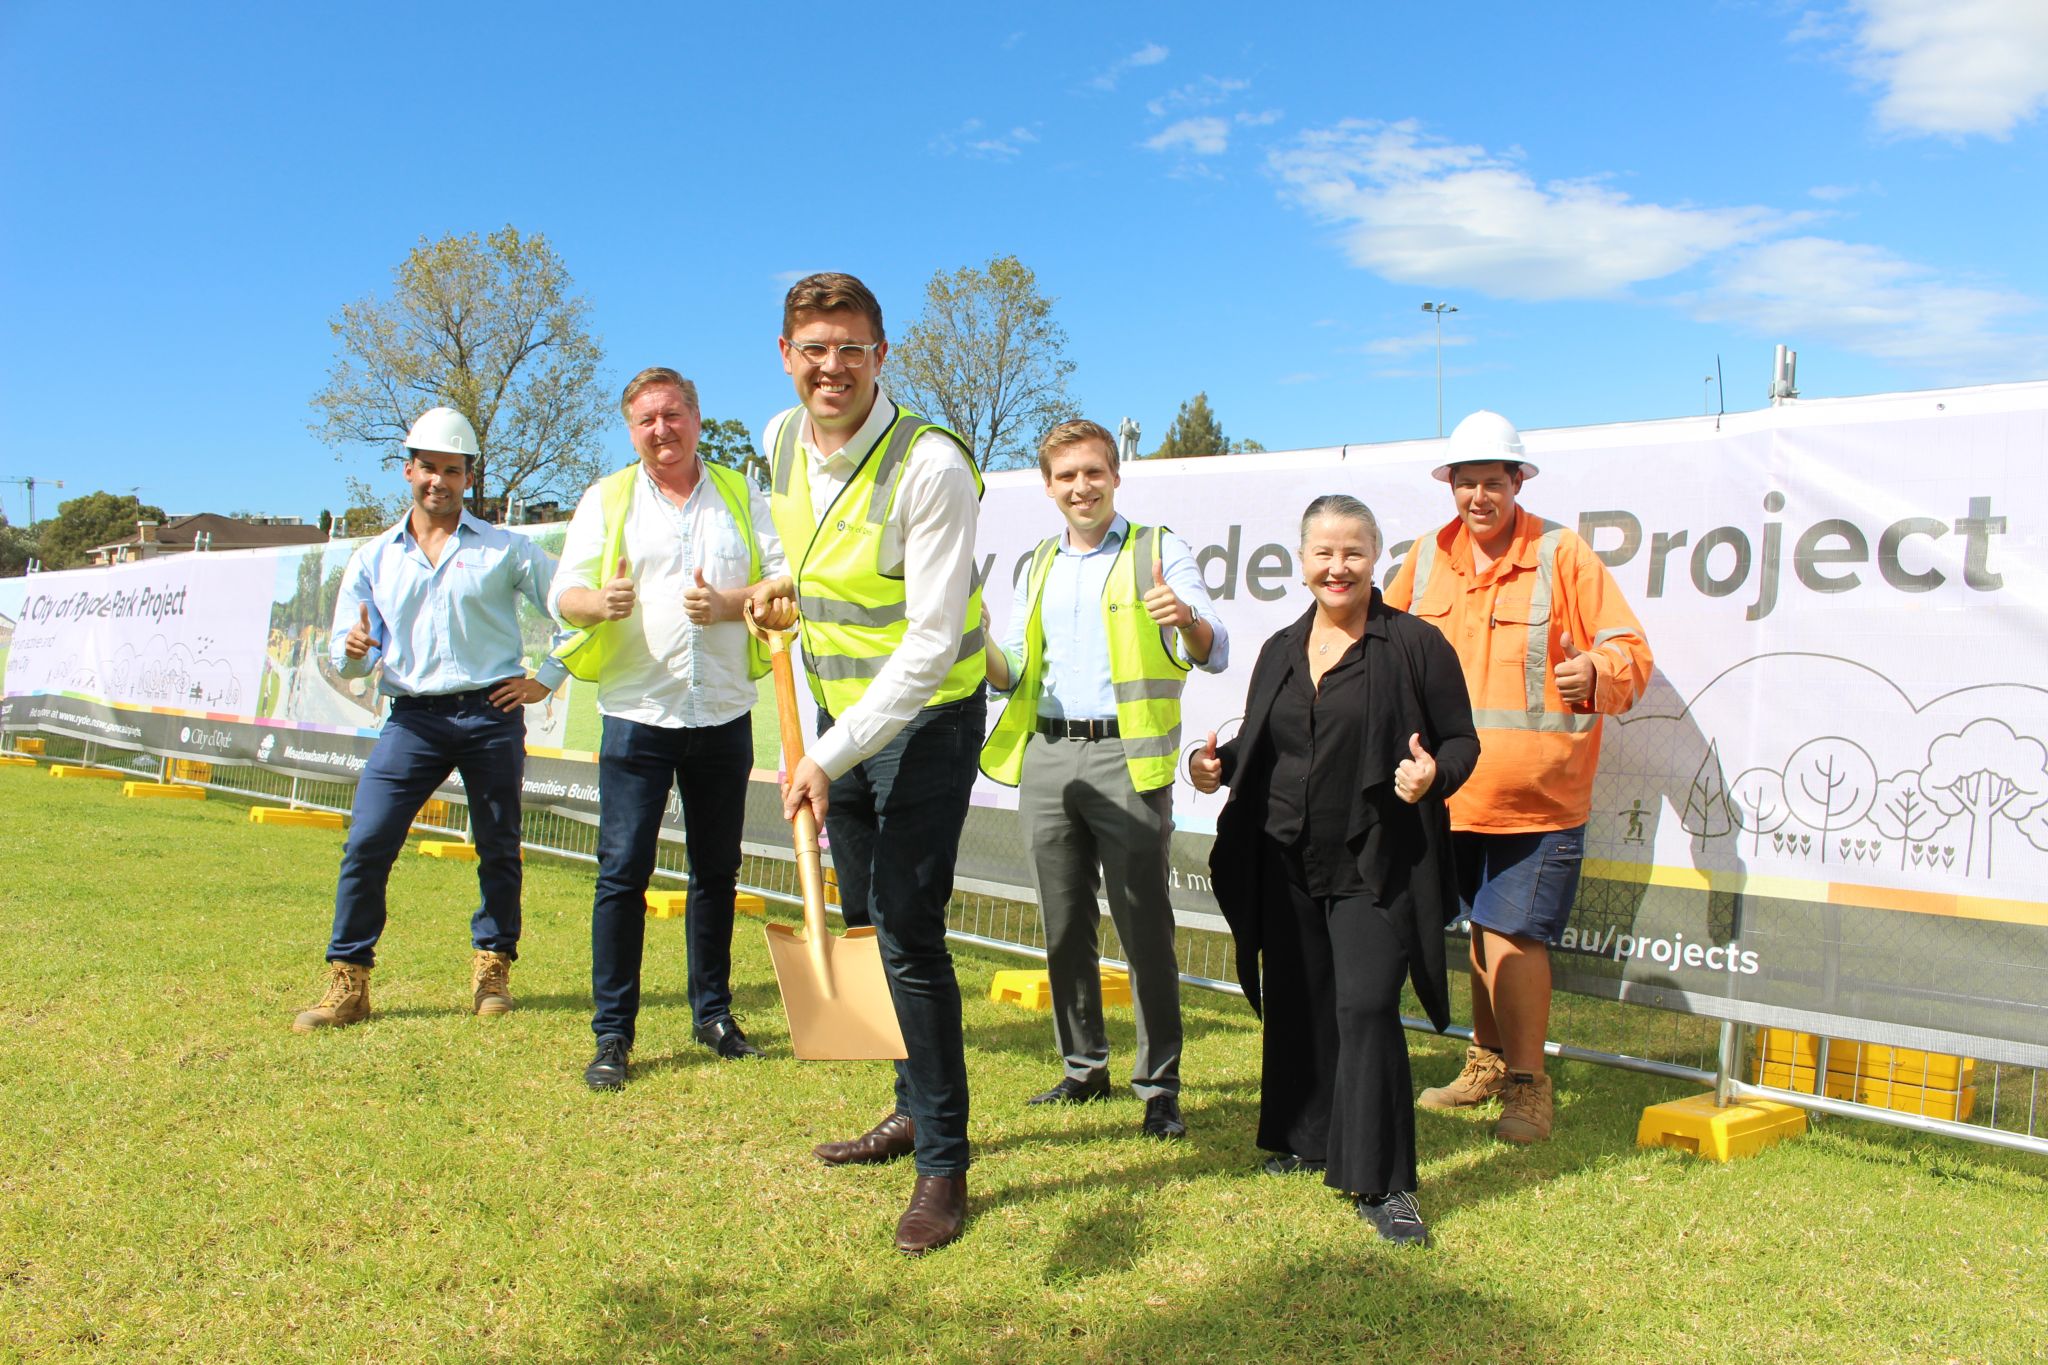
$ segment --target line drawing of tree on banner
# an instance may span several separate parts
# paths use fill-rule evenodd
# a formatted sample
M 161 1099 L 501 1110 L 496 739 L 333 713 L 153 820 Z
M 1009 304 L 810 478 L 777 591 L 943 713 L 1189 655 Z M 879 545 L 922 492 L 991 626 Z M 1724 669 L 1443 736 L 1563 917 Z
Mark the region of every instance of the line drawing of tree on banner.
M 1730 794 L 1729 808 L 1739 827 L 1753 834 L 1753 856 L 1760 856 L 1761 836 L 1778 831 L 1790 819 L 1791 811 L 1786 801 L 1783 775 L 1774 769 L 1755 767 L 1738 774 Z
M 1900 842 L 1900 870 L 1906 870 L 1909 845 L 1928 841 L 1948 823 L 1949 818 L 1920 788 L 1920 772 L 1908 770 L 1880 782 L 1869 815 L 1870 821 L 1884 837 Z
M 1919 775 L 1920 790 L 1948 816 L 1968 814 L 1972 825 L 1964 875 L 1973 874 L 1981 839 L 1984 877 L 1991 877 L 1994 821 L 2001 816 L 2019 823 L 2048 801 L 2048 750 L 2036 739 L 2018 734 L 2002 721 L 1987 717 L 1970 722 L 1961 732 L 1942 735 L 1930 746 L 1928 766 Z
M 1710 741 L 1708 750 L 1689 787 L 1685 808 L 1681 817 L 1681 827 L 1695 838 L 1703 849 L 1708 838 L 1720 837 L 1732 833 L 1734 822 L 1730 809 L 1725 779 L 1718 752 L 1717 742 Z
M 1823 864 L 1827 861 L 1827 835 L 1832 831 L 1856 824 L 1868 811 L 1876 791 L 1877 777 L 1874 763 L 1860 745 L 1842 736 L 1824 736 L 1807 742 L 1794 751 L 1784 769 L 1784 797 L 1794 816 L 1818 834 Z

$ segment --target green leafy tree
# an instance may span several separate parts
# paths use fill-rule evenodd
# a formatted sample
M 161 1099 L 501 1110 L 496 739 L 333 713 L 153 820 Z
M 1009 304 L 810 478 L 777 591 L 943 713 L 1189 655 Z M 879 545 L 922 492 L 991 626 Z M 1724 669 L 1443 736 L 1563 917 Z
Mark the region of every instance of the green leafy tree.
M 473 232 L 420 243 L 396 269 L 390 298 L 369 297 L 344 307 L 329 323 L 338 348 L 326 385 L 310 400 L 319 417 L 310 429 L 331 447 L 376 447 L 390 464 L 403 460 L 403 437 L 419 413 L 435 405 L 453 406 L 472 420 L 481 448 L 471 484 L 472 511 L 520 493 L 530 500 L 574 498 L 595 476 L 602 433 L 611 418 L 611 399 L 597 380 L 603 349 L 587 327 L 588 303 L 576 293 L 566 268 L 541 234 L 525 236 L 509 226 L 481 238 Z
M 1183 402 L 1159 447 L 1152 452 L 1150 458 L 1178 458 L 1208 456 L 1230 453 L 1231 447 L 1219 422 L 1211 411 L 1205 390 Z
M 720 419 L 706 418 L 703 422 L 698 451 L 707 461 L 738 469 L 765 487 L 768 476 L 767 462 L 757 449 L 745 423 L 737 419 Z
M 1074 413 L 1065 385 L 1075 365 L 1065 357 L 1066 334 L 1052 315 L 1054 301 L 1039 292 L 1034 272 L 1012 255 L 992 258 L 983 270 L 970 267 L 934 274 L 927 286 L 924 312 L 890 352 L 884 377 L 895 395 L 916 411 L 939 420 L 963 437 L 985 469 L 1020 467 L 1034 462 L 1037 439 L 1050 427 Z
M 373 535 L 392 526 L 409 511 L 411 504 L 409 493 L 380 495 L 368 482 L 349 476 L 345 481 L 348 506 L 336 519 L 333 533 L 344 538 Z
M 74 568 L 89 563 L 89 549 L 133 536 L 139 519 L 151 519 L 160 523 L 166 518 L 162 508 L 141 503 L 134 495 L 98 491 L 60 503 L 57 518 L 39 525 L 39 557 L 48 569 Z
M 1235 454 L 1242 453 L 1265 453 L 1267 449 L 1262 443 L 1254 439 L 1246 438 L 1232 441 L 1229 447 L 1229 453 Z
M 38 537 L 36 530 L 0 523 L 0 577 L 22 577 L 29 559 L 39 558 Z

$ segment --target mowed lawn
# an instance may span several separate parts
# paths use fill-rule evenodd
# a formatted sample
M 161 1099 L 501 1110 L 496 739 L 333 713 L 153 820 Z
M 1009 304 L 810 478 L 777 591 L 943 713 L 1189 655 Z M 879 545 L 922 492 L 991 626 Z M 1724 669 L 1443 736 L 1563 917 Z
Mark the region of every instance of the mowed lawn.
M 889 1247 L 910 1169 L 825 1169 L 808 1154 L 814 1140 L 858 1134 L 887 1108 L 886 1067 L 793 1061 L 758 925 L 742 919 L 735 949 L 739 1010 L 770 1061 L 722 1064 L 689 1041 L 680 921 L 652 921 L 635 1080 L 617 1096 L 586 1092 L 589 867 L 536 859 L 527 866 L 527 923 L 513 1015 L 480 1021 L 466 1013 L 472 867 L 404 856 L 367 1025 L 307 1038 L 289 1032 L 291 1014 L 317 997 L 339 835 L 248 825 L 243 804 L 125 801 L 117 783 L 53 781 L 43 769 L 0 768 L 0 1360 L 191 1361 L 1418 1361 L 2036 1360 L 2048 1355 L 2048 1162 L 1843 1121 L 1726 1167 L 1632 1145 L 1640 1109 L 1688 1088 L 1591 1066 L 1558 1065 L 1559 1137 L 1530 1151 L 1495 1144 L 1484 1116 L 1420 1115 L 1425 1209 L 1439 1242 L 1430 1252 L 1386 1250 L 1318 1180 L 1256 1174 L 1257 1029 L 1240 1001 L 1190 992 L 1186 1143 L 1141 1140 L 1135 1099 L 1052 1112 L 1020 1103 L 1058 1075 L 1046 1018 L 984 999 L 1000 957 L 960 954 L 974 1100 L 971 1223 L 960 1244 L 913 1263 Z M 1420 1084 L 1443 1080 L 1460 1052 L 1448 1040 L 1413 1038 Z M 1119 1067 L 1129 1058 L 1129 1013 L 1113 1012 Z

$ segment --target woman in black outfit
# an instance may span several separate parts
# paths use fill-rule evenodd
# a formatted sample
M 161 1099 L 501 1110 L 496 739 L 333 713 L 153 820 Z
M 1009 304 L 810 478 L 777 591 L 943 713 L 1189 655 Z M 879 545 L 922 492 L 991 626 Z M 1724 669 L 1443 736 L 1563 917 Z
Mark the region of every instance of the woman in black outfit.
M 1428 1244 L 1428 1231 L 1417 1209 L 1413 1093 L 1398 997 L 1407 977 L 1438 1030 L 1449 1024 L 1443 930 L 1459 908 L 1445 801 L 1471 773 L 1480 751 L 1458 658 L 1436 629 L 1384 605 L 1370 578 L 1382 541 L 1371 511 L 1355 498 L 1333 493 L 1314 500 L 1303 517 L 1300 559 L 1315 606 L 1266 642 L 1253 669 L 1241 732 L 1218 751 L 1213 740 L 1190 761 L 1193 784 L 1205 792 L 1227 782 L 1233 791 L 1217 823 L 1211 866 L 1217 900 L 1235 936 L 1241 981 L 1265 1024 L 1259 1146 L 1277 1154 L 1264 1164 L 1269 1173 L 1322 1169 L 1328 1185 L 1352 1196 L 1360 1216 L 1391 1242 Z

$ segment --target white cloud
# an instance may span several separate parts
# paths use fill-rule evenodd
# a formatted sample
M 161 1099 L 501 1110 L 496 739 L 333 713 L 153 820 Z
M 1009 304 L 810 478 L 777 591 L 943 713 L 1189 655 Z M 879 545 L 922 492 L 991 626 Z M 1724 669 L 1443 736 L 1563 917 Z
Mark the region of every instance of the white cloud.
M 2039 303 L 2023 295 L 1948 281 L 1932 270 L 1879 247 L 1808 236 L 1768 243 L 1737 253 L 1717 270 L 1715 286 L 1685 300 L 1703 320 L 1733 323 L 1796 345 L 1801 338 L 1817 339 L 1952 380 L 1983 382 L 1999 378 L 2038 377 L 2048 366 L 2048 336 L 2012 330 L 2014 321 L 2039 312 Z
M 1377 338 L 1359 348 L 1364 354 L 1397 356 L 1425 350 L 1433 350 L 1438 343 L 1438 331 L 1432 326 L 1407 335 Z M 1444 331 L 1441 343 L 1446 348 L 1468 345 L 1472 339 L 1469 335 L 1453 331 Z
M 1267 109 L 1256 113 L 1240 111 L 1234 117 L 1238 124 L 1251 127 L 1268 126 L 1278 121 L 1283 115 L 1280 109 Z
M 1828 203 L 1835 203 L 1874 190 L 1876 186 L 1866 185 L 1819 185 L 1807 189 L 1808 197 Z
M 928 147 L 936 155 L 952 156 L 957 155 L 983 159 L 1006 160 L 1018 155 L 1024 147 L 1039 140 L 1031 129 L 1019 126 L 1000 134 L 986 132 L 980 118 L 969 118 L 958 129 L 934 137 Z
M 1498 297 L 1536 301 L 1611 296 L 1637 283 L 1666 277 L 1719 252 L 1761 239 L 1786 225 L 1787 216 L 1762 207 L 1708 208 L 1641 203 L 1595 179 L 1561 180 L 1538 185 L 1519 164 L 1520 158 L 1449 143 L 1423 134 L 1418 123 L 1347 120 L 1331 128 L 1310 131 L 1267 158 L 1289 198 L 1337 228 L 1351 261 L 1395 282 L 1478 289 Z
M 1170 54 L 1169 49 L 1157 43 L 1148 43 L 1136 51 L 1111 63 L 1109 67 L 1089 80 L 1088 84 L 1093 88 L 1105 91 L 1114 90 L 1122 74 L 1129 69 L 1156 65 L 1165 61 Z
M 1205 74 L 1196 81 L 1177 88 L 1148 102 L 1146 108 L 1153 117 L 1163 118 L 1180 111 L 1202 109 L 1212 107 L 1249 88 L 1249 80 L 1238 78 L 1222 78 Z
M 1202 116 L 1182 120 L 1168 127 L 1146 141 L 1143 145 L 1153 151 L 1183 151 L 1196 156 L 1217 156 L 1227 151 L 1230 124 L 1226 119 L 1214 116 Z
M 1906 134 L 2009 136 L 2014 126 L 2048 107 L 2048 4 L 2040 0 L 1856 0 L 1862 21 L 1852 41 L 1854 68 L 1883 88 L 1875 110 L 1880 126 Z

